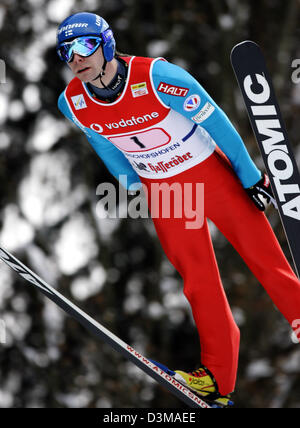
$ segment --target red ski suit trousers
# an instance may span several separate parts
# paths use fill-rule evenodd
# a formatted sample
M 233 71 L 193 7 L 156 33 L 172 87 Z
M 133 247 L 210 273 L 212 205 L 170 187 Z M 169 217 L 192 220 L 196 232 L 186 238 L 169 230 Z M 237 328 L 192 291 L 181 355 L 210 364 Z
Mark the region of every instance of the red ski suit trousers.
M 228 161 L 220 153 L 216 152 L 204 162 L 176 176 L 162 180 L 140 178 L 147 187 L 149 209 L 153 212 L 151 188 L 152 183 L 204 183 L 204 226 L 198 229 L 186 229 L 186 223 L 191 218 L 172 218 L 152 217 L 159 239 L 168 258 L 184 280 L 184 293 L 191 306 L 200 339 L 201 351 L 201 361 L 214 375 L 221 394 L 225 395 L 234 391 L 235 387 L 238 364 L 240 333 L 234 319 L 223 288 L 206 219 L 210 219 L 235 248 L 272 299 L 274 303 L 291 325 L 294 320 L 300 319 L 300 283 L 290 266 L 265 215 L 257 209 L 246 193 Z M 196 198 L 195 190 L 192 198 Z

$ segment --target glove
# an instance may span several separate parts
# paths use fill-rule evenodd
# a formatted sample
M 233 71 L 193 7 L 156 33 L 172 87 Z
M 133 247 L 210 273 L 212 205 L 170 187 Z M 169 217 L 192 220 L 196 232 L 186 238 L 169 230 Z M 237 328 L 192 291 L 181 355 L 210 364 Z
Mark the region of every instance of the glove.
M 265 173 L 261 180 L 253 186 L 245 190 L 248 195 L 260 211 L 265 211 L 266 207 L 266 203 L 268 206 L 271 202 L 277 210 L 278 208 L 270 183 L 269 177 Z

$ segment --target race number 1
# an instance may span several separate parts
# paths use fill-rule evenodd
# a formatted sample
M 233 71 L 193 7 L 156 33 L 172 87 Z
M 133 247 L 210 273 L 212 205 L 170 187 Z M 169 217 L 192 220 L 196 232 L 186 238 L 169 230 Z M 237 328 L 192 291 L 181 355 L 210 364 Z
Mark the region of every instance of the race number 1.
M 125 135 L 112 137 L 108 137 L 109 140 L 122 151 L 131 152 L 137 152 L 146 151 L 161 147 L 167 144 L 171 141 L 171 136 L 164 130 L 160 128 L 154 128 L 149 130 L 132 134 Z

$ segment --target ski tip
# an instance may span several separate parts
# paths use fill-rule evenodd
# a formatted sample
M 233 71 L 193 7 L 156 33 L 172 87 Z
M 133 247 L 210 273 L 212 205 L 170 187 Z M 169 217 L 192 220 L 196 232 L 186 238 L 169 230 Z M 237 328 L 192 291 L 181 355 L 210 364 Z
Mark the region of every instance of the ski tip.
M 231 52 L 231 57 L 233 56 L 235 52 L 242 49 L 244 50 L 253 47 L 259 48 L 259 45 L 255 42 L 250 40 L 246 40 L 244 41 L 239 43 L 234 46 Z

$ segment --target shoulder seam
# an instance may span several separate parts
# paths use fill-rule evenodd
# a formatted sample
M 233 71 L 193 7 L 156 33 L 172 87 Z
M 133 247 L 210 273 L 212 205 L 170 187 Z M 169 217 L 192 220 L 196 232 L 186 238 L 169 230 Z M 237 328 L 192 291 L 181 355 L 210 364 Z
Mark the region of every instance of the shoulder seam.
M 170 110 L 171 109 L 170 106 L 166 105 L 163 101 L 159 96 L 155 87 L 153 79 L 153 74 L 152 76 L 154 66 L 156 62 L 157 62 L 160 60 L 165 60 L 161 57 L 160 57 L 153 60 L 150 67 L 149 76 L 153 92 L 156 97 L 163 107 L 164 107 Z

